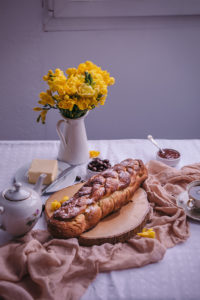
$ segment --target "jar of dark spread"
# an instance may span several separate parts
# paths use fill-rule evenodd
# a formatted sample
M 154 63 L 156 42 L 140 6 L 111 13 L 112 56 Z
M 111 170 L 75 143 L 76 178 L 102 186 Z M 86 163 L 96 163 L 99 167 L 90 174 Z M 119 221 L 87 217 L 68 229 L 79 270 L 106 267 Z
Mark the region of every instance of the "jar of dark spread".
M 168 166 L 175 167 L 179 162 L 181 158 L 181 153 L 176 150 L 168 148 L 163 148 L 165 149 L 161 149 L 165 152 L 158 151 L 156 155 L 156 159 L 162 162 L 163 163 L 167 164 Z
M 170 149 L 166 148 L 162 150 L 165 152 L 163 152 L 159 151 L 158 154 L 161 158 L 168 159 L 176 159 L 180 157 L 180 153 L 177 151 L 173 149 Z

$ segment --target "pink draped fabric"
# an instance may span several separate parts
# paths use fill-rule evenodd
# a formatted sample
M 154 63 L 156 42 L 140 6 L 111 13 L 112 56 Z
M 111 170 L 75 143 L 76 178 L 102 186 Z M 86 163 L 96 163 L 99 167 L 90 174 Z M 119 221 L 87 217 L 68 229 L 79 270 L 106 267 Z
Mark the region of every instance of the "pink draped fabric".
M 135 236 L 126 242 L 113 245 L 106 243 L 100 246 L 85 247 L 78 245 L 78 240 L 74 238 L 66 240 L 58 239 L 53 239 L 47 231 L 38 230 L 30 232 L 22 238 L 16 239 L 5 245 L 0 248 L 0 299 L 11 300 L 31 300 L 35 299 L 40 300 L 58 300 L 62 299 L 77 300 L 82 296 L 89 285 L 94 279 L 99 272 L 108 272 L 114 270 L 119 270 L 144 266 L 144 265 L 157 262 L 163 258 L 167 248 L 172 247 L 178 243 L 185 241 L 189 235 L 189 228 L 184 211 L 176 205 L 176 198 L 186 187 L 189 182 L 200 178 L 200 164 L 193 165 L 184 167 L 180 170 L 174 169 L 156 161 L 150 161 L 147 166 L 149 175 L 143 186 L 147 193 L 151 206 L 151 213 L 150 220 L 146 227 L 152 227 L 156 233 L 156 238 L 153 239 Z

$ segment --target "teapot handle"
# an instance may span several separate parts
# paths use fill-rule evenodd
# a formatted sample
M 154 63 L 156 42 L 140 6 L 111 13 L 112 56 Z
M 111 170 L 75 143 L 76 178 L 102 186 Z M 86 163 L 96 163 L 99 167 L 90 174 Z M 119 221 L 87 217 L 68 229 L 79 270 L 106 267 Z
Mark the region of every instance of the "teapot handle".
M 4 207 L 2 206 L 0 206 L 0 215 L 4 213 Z M 0 223 L 0 229 L 5 230 L 3 225 Z
M 67 146 L 66 141 L 60 127 L 62 123 L 64 123 L 67 121 L 63 120 L 59 120 L 57 123 L 56 127 L 57 133 L 61 140 L 63 144 L 63 146 L 67 147 L 65 146 Z

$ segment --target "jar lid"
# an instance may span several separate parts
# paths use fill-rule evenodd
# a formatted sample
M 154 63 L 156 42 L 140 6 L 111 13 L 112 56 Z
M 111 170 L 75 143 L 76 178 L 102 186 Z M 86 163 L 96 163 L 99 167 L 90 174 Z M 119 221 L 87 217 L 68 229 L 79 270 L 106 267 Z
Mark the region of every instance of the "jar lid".
M 7 200 L 15 201 L 19 201 L 24 200 L 30 197 L 31 193 L 27 190 L 24 188 L 22 188 L 22 184 L 19 182 L 15 182 L 13 188 L 7 190 L 4 195 Z

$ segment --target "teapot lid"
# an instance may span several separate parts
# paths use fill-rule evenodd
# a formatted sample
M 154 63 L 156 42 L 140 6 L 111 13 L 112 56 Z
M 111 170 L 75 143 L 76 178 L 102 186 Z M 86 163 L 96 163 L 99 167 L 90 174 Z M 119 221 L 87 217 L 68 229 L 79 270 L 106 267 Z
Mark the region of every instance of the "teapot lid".
M 19 201 L 24 200 L 30 197 L 31 194 L 30 191 L 29 191 L 24 188 L 22 188 L 22 184 L 19 182 L 15 182 L 14 184 L 14 188 L 8 189 L 5 193 L 4 195 L 7 200 L 15 201 Z

